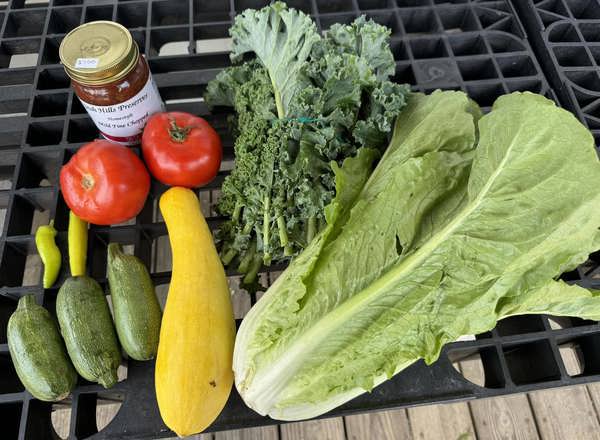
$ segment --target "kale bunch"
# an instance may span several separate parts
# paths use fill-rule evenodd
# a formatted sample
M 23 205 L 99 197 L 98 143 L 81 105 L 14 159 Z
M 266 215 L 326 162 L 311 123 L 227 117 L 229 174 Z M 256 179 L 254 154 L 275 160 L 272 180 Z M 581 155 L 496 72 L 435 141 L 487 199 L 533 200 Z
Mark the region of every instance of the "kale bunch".
M 224 264 L 237 264 L 247 287 L 257 288 L 256 276 L 261 266 L 285 260 L 299 253 L 325 225 L 324 208 L 336 194 L 332 162 L 340 165 L 345 158 L 355 156 L 361 147 L 382 151 L 387 144 L 395 118 L 406 104 L 409 86 L 392 83 L 389 79 L 395 72 L 395 63 L 389 45 L 389 29 L 363 17 L 357 18 L 351 25 L 335 24 L 321 37 L 310 17 L 279 2 L 259 10 L 247 10 L 237 17 L 230 33 L 233 39 L 232 60 L 236 64 L 224 70 L 208 85 L 205 99 L 210 106 L 227 106 L 235 109 L 235 167 L 224 182 L 217 210 L 229 219 L 221 225 L 217 235 Z

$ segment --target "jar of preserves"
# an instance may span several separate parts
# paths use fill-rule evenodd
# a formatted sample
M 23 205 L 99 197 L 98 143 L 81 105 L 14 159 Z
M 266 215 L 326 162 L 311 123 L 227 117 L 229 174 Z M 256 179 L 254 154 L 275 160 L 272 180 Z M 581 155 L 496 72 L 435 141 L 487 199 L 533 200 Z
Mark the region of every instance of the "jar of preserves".
M 65 36 L 59 48 L 59 56 L 76 94 L 103 137 L 111 141 L 127 145 L 134 145 L 140 142 L 142 130 L 149 116 L 163 109 L 163 105 L 146 60 L 140 53 L 136 43 L 127 29 L 118 23 L 107 21 L 96 21 L 84 24 L 74 29 Z

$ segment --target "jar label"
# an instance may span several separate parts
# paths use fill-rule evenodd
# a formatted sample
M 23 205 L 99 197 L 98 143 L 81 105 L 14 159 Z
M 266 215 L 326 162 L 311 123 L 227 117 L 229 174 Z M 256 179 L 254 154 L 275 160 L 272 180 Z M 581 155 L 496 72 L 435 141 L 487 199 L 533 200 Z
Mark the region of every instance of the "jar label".
M 102 136 L 108 140 L 125 145 L 134 145 L 139 143 L 143 129 L 149 117 L 153 114 L 163 110 L 163 105 L 157 87 L 150 74 L 144 87 L 135 95 L 131 98 L 123 102 L 113 105 L 103 106 L 99 106 L 88 103 L 80 99 L 80 101 L 99 130 Z

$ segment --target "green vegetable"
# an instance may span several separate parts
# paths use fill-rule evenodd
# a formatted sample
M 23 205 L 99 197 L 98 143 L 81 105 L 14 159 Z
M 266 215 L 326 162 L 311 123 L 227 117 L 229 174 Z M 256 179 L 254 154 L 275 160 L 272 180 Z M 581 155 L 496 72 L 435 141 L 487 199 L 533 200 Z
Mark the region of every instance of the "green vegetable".
M 247 404 L 255 410 L 276 419 L 293 420 L 317 416 L 369 390 L 421 358 L 431 364 L 437 359 L 444 344 L 466 334 L 478 334 L 492 329 L 498 320 L 515 314 L 544 313 L 600 320 L 600 292 L 567 285 L 554 278 L 584 262 L 590 253 L 600 248 L 600 166 L 591 134 L 574 116 L 537 94 L 516 93 L 499 98 L 489 114 L 480 118 L 478 109 L 460 92 L 436 92 L 430 96 L 414 95 L 396 123 L 393 139 L 383 158 L 364 186 L 356 171 L 357 163 L 347 161 L 336 172 L 337 196 L 327 210 L 327 226 L 289 266 L 245 318 L 238 333 L 234 355 L 235 384 Z
M 153 359 L 157 353 L 161 319 L 161 309 L 155 294 L 154 286 L 146 267 L 140 259 L 132 255 L 124 254 L 119 244 L 111 243 L 108 247 L 108 278 L 110 289 L 116 328 L 120 343 L 128 356 L 136 360 L 146 360 Z
M 45 288 L 50 288 L 55 282 L 59 274 L 62 260 L 60 251 L 55 242 L 55 239 L 57 232 L 53 225 L 53 221 L 51 221 L 49 225 L 45 225 L 38 227 L 35 237 L 36 246 L 41 259 L 44 265 L 43 286 Z
M 247 10 L 237 17 L 230 31 L 233 38 L 232 59 L 237 62 L 248 53 L 256 54 L 256 59 L 225 69 L 208 86 L 205 98 L 211 106 L 232 106 L 236 113 L 235 169 L 224 181 L 218 212 L 231 219 L 222 224 L 218 233 L 224 263 L 236 266 L 245 275 L 244 282 L 251 287 L 261 266 L 288 259 L 303 249 L 324 225 L 324 209 L 336 193 L 332 163 L 340 165 L 345 158 L 355 156 L 362 145 L 382 151 L 387 143 L 394 119 L 405 105 L 408 88 L 388 81 L 396 69 L 389 43 L 390 30 L 362 17 L 347 25 L 333 25 L 322 38 L 311 19 L 303 13 L 277 2 L 260 10 Z
M 20 299 L 16 310 L 9 319 L 7 331 L 8 345 L 14 367 L 21 381 L 25 387 L 35 398 L 45 401 L 57 401 L 66 398 L 76 383 L 77 375 L 67 356 L 64 345 L 55 322 L 48 311 L 35 303 L 34 295 L 27 295 Z
M 100 285 L 93 279 L 86 276 L 69 277 L 63 284 L 58 293 L 56 301 L 56 311 L 62 335 L 69 355 L 78 373 L 88 381 L 98 382 L 106 388 L 113 386 L 117 381 L 117 369 L 121 360 L 121 355 L 107 302 Z

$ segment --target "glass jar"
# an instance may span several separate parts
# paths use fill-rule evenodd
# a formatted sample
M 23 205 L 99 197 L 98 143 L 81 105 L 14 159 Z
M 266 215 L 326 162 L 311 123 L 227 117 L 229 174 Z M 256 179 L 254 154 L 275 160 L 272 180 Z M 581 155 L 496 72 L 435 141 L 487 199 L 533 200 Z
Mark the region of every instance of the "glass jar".
M 140 55 L 138 47 L 128 30 L 118 23 L 107 21 L 96 21 L 81 25 L 67 34 L 60 45 L 59 55 L 66 72 L 71 79 L 71 84 L 80 101 L 99 130 L 103 137 L 111 141 L 127 145 L 133 145 L 139 143 L 144 126 L 150 115 L 163 110 L 163 104 L 145 58 Z

